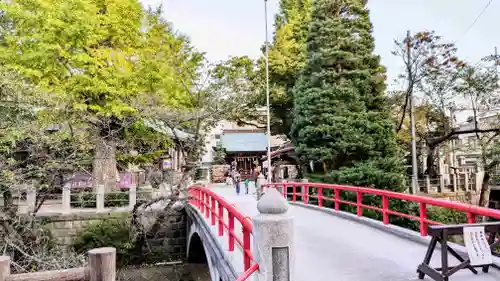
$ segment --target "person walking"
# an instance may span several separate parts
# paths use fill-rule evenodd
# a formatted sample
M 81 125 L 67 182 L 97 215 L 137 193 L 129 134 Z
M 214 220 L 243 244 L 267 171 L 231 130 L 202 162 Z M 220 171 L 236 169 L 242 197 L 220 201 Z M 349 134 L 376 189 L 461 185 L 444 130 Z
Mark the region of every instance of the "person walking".
M 244 182 L 245 188 L 245 192 L 246 190 L 245 194 L 249 194 L 249 180 L 247 177 Z
M 240 173 L 236 170 L 234 170 L 234 181 L 235 185 L 236 193 L 238 196 L 240 192 L 240 185 L 241 177 Z

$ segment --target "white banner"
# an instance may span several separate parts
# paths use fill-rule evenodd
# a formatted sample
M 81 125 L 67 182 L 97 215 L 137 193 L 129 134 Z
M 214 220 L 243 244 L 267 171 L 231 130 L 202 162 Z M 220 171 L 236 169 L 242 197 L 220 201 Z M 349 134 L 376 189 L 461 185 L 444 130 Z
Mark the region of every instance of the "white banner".
M 491 249 L 489 245 L 486 237 L 485 228 L 480 226 L 474 226 L 472 227 L 464 227 L 463 231 L 464 235 L 464 240 L 472 266 L 481 265 L 485 265 L 490 264 L 493 262 Z

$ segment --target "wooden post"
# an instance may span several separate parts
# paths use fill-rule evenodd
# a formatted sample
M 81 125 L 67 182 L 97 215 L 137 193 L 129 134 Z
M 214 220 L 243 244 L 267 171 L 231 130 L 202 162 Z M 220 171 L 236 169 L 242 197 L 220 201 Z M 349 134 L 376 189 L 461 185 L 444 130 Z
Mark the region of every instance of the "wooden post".
M 99 248 L 97 249 L 93 249 L 88 252 L 89 260 L 89 267 L 90 281 L 116 281 L 116 248 Z
M 0 281 L 6 281 L 10 274 L 10 257 L 8 256 L 0 256 Z

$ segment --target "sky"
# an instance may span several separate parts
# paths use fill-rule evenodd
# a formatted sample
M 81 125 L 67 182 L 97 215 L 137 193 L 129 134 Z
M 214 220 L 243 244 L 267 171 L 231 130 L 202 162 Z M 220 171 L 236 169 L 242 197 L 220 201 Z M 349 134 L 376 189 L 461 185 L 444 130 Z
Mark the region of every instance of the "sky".
M 416 32 L 424 30 L 434 30 L 440 35 L 451 42 L 456 42 L 459 57 L 464 60 L 475 63 L 483 57 L 493 53 L 495 46 L 500 46 L 500 0 L 492 0 L 491 4 L 475 24 L 471 27 L 475 20 L 490 0 L 369 0 L 369 6 L 374 27 L 373 33 L 376 45 L 375 53 L 381 56 L 383 65 L 388 69 L 389 85 L 403 71 L 403 65 L 401 59 L 392 55 L 391 52 L 394 48 L 394 39 L 404 37 L 407 31 Z M 226 59 L 231 56 L 247 55 L 253 58 L 260 57 L 260 48 L 265 41 L 265 31 L 264 0 L 141 0 L 145 6 L 155 6 L 162 4 L 165 18 L 173 23 L 175 29 L 191 38 L 192 43 L 201 51 L 206 52 L 207 58 L 214 62 Z M 268 0 L 269 39 L 272 40 L 273 26 L 273 15 L 277 12 L 279 0 Z

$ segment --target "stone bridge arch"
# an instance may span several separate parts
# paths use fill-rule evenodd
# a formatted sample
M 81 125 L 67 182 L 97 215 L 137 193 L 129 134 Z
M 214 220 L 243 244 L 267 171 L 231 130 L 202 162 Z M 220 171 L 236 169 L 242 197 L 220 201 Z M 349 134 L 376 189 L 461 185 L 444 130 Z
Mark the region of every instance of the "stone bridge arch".
M 187 261 L 191 263 L 206 263 L 208 266 L 211 278 L 212 281 L 232 281 L 237 280 L 238 275 L 232 264 L 228 259 L 224 250 L 218 241 L 216 237 L 214 237 L 210 228 L 206 221 L 202 218 L 200 213 L 190 205 L 186 205 L 187 223 Z

